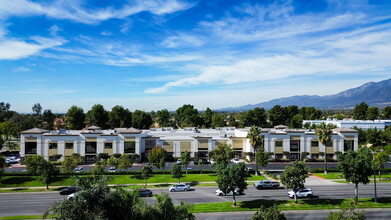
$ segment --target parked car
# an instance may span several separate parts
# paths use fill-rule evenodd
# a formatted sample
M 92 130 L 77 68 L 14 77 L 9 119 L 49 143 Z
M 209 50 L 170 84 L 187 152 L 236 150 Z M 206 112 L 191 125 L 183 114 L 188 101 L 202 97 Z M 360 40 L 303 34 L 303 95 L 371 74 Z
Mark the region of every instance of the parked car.
M 254 186 L 258 189 L 260 190 L 265 189 L 269 189 L 271 188 L 276 189 L 280 187 L 280 186 L 279 182 L 273 182 L 269 180 L 264 180 L 254 183 Z
M 178 159 L 176 163 L 179 165 L 181 165 L 181 159 Z
M 140 190 L 140 197 L 152 197 L 152 193 L 153 194 L 151 190 L 147 189 L 144 189 L 144 188 Z
M 84 168 L 82 167 L 76 167 L 74 170 L 74 172 L 78 172 L 76 173 L 80 172 L 84 172 Z
M 72 187 L 67 187 L 67 188 L 60 191 L 59 194 L 62 195 L 69 195 L 74 193 L 80 190 L 81 188 L 77 186 L 70 186 Z
M 232 162 L 235 164 L 237 164 L 241 162 L 239 158 L 234 158 L 233 160 L 232 158 Z
M 234 192 L 236 194 L 234 195 L 238 195 L 239 194 L 239 190 L 237 187 L 233 193 L 231 190 L 229 193 L 225 193 L 219 189 L 216 190 L 216 195 L 219 196 L 226 196 L 230 195 L 232 196 Z
M 118 170 L 114 167 L 110 167 L 109 170 L 109 172 L 116 172 Z
M 251 167 L 246 167 L 246 170 L 249 171 L 253 171 L 253 168 Z
M 196 158 L 194 158 L 193 163 L 194 165 L 198 165 L 198 163 L 200 159 Z
M 177 185 L 170 186 L 169 189 L 170 192 L 183 191 L 189 191 L 190 189 L 190 185 L 186 184 L 175 184 Z
M 210 159 L 210 164 L 216 164 L 216 162 L 212 159 Z
M 304 188 L 302 189 L 297 189 L 296 196 L 297 194 L 297 198 L 313 198 L 313 193 L 311 189 L 309 188 Z M 293 190 L 288 192 L 288 196 L 291 198 L 294 198 L 294 194 Z

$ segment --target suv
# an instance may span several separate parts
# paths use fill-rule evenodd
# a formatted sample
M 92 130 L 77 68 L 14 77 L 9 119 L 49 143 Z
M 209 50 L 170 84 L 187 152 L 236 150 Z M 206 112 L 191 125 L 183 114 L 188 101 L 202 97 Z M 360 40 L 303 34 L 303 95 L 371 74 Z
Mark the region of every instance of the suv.
M 311 189 L 309 188 L 304 188 L 302 189 L 297 189 L 296 194 L 298 199 L 299 198 L 313 198 L 313 193 Z M 294 198 L 294 192 L 289 190 L 288 195 L 290 198 Z
M 239 164 L 241 162 L 239 158 L 235 158 L 231 160 L 233 161 L 232 162 L 235 164 Z
M 260 190 L 263 189 L 271 188 L 276 189 L 280 187 L 280 184 L 277 182 L 273 182 L 269 180 L 265 180 L 261 181 L 254 183 L 254 186 L 258 189 Z
M 183 191 L 189 191 L 190 189 L 190 185 L 184 184 L 177 184 L 175 185 L 174 185 L 170 187 L 169 186 L 169 190 L 170 192 Z

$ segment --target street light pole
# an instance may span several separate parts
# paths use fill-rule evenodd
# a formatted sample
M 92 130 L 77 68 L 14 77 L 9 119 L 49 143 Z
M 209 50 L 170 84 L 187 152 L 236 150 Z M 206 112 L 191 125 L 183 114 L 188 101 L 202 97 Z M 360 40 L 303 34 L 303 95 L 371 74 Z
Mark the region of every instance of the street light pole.
M 375 155 L 373 152 L 373 159 L 374 157 L 373 161 L 374 175 L 374 185 L 375 199 L 375 203 L 377 203 L 377 196 L 376 181 L 376 171 L 375 167 L 376 169 L 375 162 Z

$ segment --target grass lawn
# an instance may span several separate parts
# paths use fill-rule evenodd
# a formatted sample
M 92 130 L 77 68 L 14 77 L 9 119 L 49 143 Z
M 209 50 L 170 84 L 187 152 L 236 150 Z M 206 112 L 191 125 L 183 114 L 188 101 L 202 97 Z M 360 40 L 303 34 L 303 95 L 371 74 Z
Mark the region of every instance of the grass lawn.
M 0 182 L 0 188 L 9 187 L 35 187 L 46 186 L 42 182 L 34 177 L 28 176 L 5 176 Z M 209 183 L 201 183 L 204 182 L 214 182 L 218 179 L 216 174 L 203 174 L 202 176 L 199 174 L 191 174 L 185 175 L 181 178 L 181 182 L 188 183 L 192 185 L 200 185 L 211 184 Z M 108 184 L 143 184 L 144 182 L 140 175 L 110 175 L 110 179 Z M 154 174 L 151 178 L 147 180 L 147 183 L 167 183 L 178 182 L 178 179 L 172 178 L 171 174 L 165 174 L 163 179 L 163 174 Z M 51 183 L 50 186 L 64 186 L 75 185 L 76 181 L 71 177 L 62 176 L 57 178 L 57 180 Z M 247 179 L 251 181 L 260 180 L 266 180 L 266 178 L 262 176 L 252 176 Z M 212 183 L 213 186 L 216 183 Z
M 337 172 L 330 172 L 326 175 L 323 174 L 325 173 L 314 173 L 312 174 L 326 179 L 344 179 L 344 178 L 342 174 L 343 173 Z M 391 178 L 391 174 L 382 174 L 381 177 L 384 178 Z M 371 177 L 370 175 L 370 178 L 374 178 L 373 174 Z M 375 176 L 378 178 L 378 175 Z M 378 174 L 377 172 L 376 174 Z
M 261 205 L 268 207 L 277 204 L 281 210 L 303 210 L 326 209 L 334 209 L 347 208 L 350 203 L 354 199 L 324 199 L 302 200 L 298 200 L 298 204 L 295 204 L 293 199 L 291 200 L 263 200 L 243 201 L 237 202 L 238 207 L 232 207 L 232 202 L 208 203 L 194 204 L 194 213 L 214 212 L 221 212 L 244 211 L 254 211 L 259 210 Z M 391 198 L 379 198 L 377 203 L 373 202 L 373 199 L 366 198 L 364 199 L 359 199 L 358 208 L 391 208 Z
M 29 215 L 25 216 L 10 216 L 0 217 L 0 220 L 9 220 L 24 219 L 42 219 L 42 215 Z M 47 217 L 50 218 L 52 217 Z

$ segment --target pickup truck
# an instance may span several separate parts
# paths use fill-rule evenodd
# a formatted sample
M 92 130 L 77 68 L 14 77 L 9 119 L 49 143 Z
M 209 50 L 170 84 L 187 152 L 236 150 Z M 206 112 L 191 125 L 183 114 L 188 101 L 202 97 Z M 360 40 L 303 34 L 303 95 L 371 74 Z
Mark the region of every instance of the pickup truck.
M 279 188 L 280 186 L 279 182 L 273 182 L 269 180 L 265 180 L 258 182 L 254 183 L 254 185 L 257 189 L 261 190 L 262 189 L 272 188 L 275 189 Z

